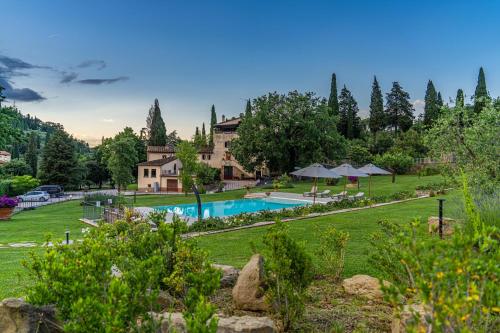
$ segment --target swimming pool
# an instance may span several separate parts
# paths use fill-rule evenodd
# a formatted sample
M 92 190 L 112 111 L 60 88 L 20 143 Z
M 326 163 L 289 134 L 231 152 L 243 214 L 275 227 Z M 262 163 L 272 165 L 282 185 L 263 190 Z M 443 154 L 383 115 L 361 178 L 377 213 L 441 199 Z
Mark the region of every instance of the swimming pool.
M 266 210 L 278 210 L 306 205 L 308 203 L 306 202 L 269 198 L 256 198 L 254 199 L 244 199 L 236 200 L 218 201 L 202 203 L 202 218 L 215 217 L 224 217 L 236 215 L 243 213 L 253 213 Z M 167 212 L 192 218 L 198 218 L 197 206 L 196 202 L 191 204 L 184 204 L 154 207 L 156 210 L 166 210 Z

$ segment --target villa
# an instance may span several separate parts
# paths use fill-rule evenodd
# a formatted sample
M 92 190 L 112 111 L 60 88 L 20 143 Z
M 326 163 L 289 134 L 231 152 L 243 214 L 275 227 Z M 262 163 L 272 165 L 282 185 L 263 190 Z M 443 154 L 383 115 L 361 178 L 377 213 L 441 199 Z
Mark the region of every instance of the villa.
M 247 172 L 232 155 L 230 151 L 231 141 L 239 136 L 236 131 L 241 122 L 241 118 L 235 118 L 227 119 L 222 115 L 222 121 L 214 126 L 214 143 L 212 147 L 207 147 L 203 148 L 198 151 L 198 161 L 220 170 L 221 179 L 228 180 L 258 179 L 263 175 L 267 174 L 266 170 L 257 170 L 253 172 Z M 138 190 L 146 192 L 182 192 L 182 184 L 179 178 L 179 171 L 182 167 L 182 164 L 175 154 L 175 148 L 171 146 L 147 146 L 147 161 L 138 164 Z

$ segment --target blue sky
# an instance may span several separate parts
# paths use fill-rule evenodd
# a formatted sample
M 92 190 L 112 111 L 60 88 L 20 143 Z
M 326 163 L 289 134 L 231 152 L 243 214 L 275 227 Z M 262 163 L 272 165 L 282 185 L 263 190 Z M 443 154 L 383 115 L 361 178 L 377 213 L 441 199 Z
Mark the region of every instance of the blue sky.
M 500 23 L 500 1 L 199 1 L 28 1 L 0 0 L 2 27 L 0 34 L 0 61 L 17 60 L 8 67 L 3 62 L 3 79 L 7 81 L 21 111 L 43 119 L 62 123 L 70 133 L 92 142 L 113 134 L 128 125 L 137 130 L 144 126 L 147 112 L 154 99 L 158 97 L 168 131 L 176 129 L 185 139 L 193 134 L 195 126 L 208 121 L 210 106 L 214 103 L 219 117 L 237 115 L 244 110 L 245 100 L 273 91 L 284 92 L 292 90 L 313 91 L 322 96 L 328 96 L 330 75 L 336 71 L 339 86 L 346 84 L 358 101 L 363 116 L 367 113 L 373 75 L 377 75 L 385 93 L 396 79 L 409 92 L 417 110 L 421 109 L 427 80 L 431 79 L 446 101 L 454 97 L 458 88 L 464 89 L 468 97 L 473 93 L 479 67 L 485 67 L 488 89 L 493 96 L 498 96 L 500 89 Z

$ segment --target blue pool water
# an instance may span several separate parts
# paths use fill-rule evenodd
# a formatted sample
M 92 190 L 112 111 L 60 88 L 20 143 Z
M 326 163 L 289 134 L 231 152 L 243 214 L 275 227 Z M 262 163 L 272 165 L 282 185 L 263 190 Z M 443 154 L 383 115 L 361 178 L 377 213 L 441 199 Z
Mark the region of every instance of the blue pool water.
M 305 202 L 267 198 L 259 198 L 257 199 L 248 199 L 219 201 L 202 203 L 202 218 L 215 217 L 224 217 L 241 214 L 242 213 L 253 213 L 265 210 L 278 210 L 300 206 L 308 204 Z M 163 206 L 155 207 L 155 209 L 162 210 L 166 210 L 167 212 L 188 217 L 197 218 L 198 216 L 196 203 L 190 204 L 183 204 L 168 206 Z

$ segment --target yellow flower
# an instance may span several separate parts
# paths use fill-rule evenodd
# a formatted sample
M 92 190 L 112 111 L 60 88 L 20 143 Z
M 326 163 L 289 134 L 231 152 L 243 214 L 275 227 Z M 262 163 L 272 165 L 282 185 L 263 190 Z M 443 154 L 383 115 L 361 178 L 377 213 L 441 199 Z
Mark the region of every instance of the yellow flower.
M 463 270 L 460 268 L 459 267 L 456 271 L 457 274 L 459 274 L 463 273 Z
M 442 272 L 437 272 L 437 274 L 436 275 L 438 279 L 442 279 L 444 277 L 444 273 Z
M 494 307 L 493 306 L 492 311 L 495 312 L 499 313 L 500 311 L 500 307 Z
M 466 321 L 470 316 L 470 314 L 467 314 L 461 317 L 461 319 L 462 321 Z

